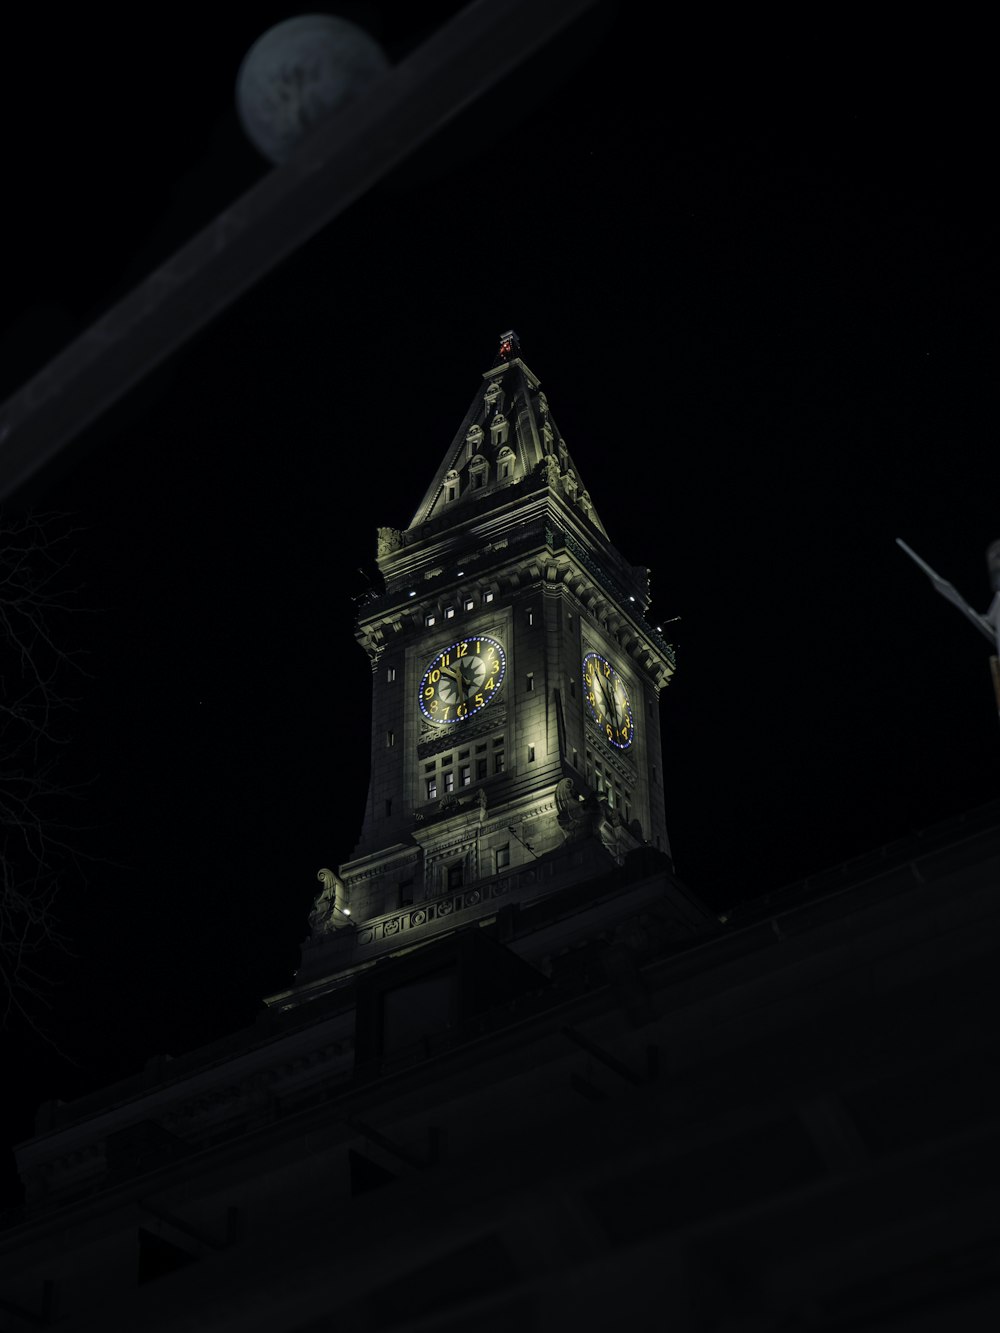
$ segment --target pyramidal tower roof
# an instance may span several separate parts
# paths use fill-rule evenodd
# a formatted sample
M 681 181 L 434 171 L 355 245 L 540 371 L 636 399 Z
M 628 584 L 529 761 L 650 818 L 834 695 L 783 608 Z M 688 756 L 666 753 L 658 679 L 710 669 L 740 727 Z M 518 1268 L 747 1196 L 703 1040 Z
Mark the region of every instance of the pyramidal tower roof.
M 561 479 L 563 486 L 603 536 L 608 536 L 558 427 L 539 381 L 521 358 L 519 337 L 512 330 L 500 336 L 498 351 L 492 367 L 483 374 L 484 386 L 477 392 L 409 526 L 410 530 L 447 513 L 461 522 L 470 503 L 512 486 L 545 469 L 552 480 Z

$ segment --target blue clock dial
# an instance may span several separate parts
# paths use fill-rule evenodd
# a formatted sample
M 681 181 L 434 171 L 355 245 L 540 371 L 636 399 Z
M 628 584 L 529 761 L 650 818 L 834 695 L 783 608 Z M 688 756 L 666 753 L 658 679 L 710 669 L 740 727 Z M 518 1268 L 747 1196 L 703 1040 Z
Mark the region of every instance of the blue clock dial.
M 584 658 L 582 663 L 586 706 L 595 723 L 610 743 L 618 749 L 626 749 L 632 744 L 634 733 L 634 721 L 630 700 L 622 678 L 608 660 L 598 653 L 590 652 Z
M 444 726 L 461 723 L 484 709 L 497 697 L 506 671 L 506 659 L 503 647 L 494 637 L 480 635 L 463 639 L 444 648 L 432 659 L 424 673 L 419 689 L 419 703 L 422 713 L 429 722 Z

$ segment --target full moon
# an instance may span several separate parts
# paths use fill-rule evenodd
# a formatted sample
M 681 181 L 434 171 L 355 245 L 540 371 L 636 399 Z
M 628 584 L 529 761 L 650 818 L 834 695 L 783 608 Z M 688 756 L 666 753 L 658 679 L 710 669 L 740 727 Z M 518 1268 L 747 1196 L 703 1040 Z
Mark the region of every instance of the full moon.
M 316 14 L 286 20 L 269 29 L 253 44 L 242 61 L 236 80 L 236 107 L 243 130 L 254 146 L 275 165 L 285 161 L 308 131 L 323 120 L 343 109 L 388 69 L 388 62 L 379 44 L 361 28 L 339 17 Z

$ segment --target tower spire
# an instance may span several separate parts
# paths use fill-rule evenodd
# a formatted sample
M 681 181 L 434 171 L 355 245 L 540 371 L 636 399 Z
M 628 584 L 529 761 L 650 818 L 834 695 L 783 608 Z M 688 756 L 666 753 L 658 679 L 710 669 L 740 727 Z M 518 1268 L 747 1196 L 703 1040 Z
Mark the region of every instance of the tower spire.
M 607 534 L 552 413 L 538 378 L 522 360 L 520 339 L 513 329 L 501 333 L 492 367 L 483 374 L 484 387 L 477 392 L 408 527 L 411 531 L 433 520 L 459 524 L 484 505 L 517 498 L 517 488 L 530 480 L 546 480 L 606 538 Z

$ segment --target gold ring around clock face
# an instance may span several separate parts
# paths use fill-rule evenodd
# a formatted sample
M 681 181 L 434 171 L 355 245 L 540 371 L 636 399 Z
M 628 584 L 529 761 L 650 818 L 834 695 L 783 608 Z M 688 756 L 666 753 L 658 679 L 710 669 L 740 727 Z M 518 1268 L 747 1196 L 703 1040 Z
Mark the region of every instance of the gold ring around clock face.
M 584 656 L 582 667 L 587 708 L 595 722 L 609 742 L 618 749 L 626 749 L 631 745 L 634 734 L 634 722 L 630 700 L 622 678 L 612 665 L 600 653 L 590 652 Z
M 426 719 L 434 724 L 449 725 L 463 722 L 489 705 L 497 696 L 506 671 L 506 658 L 502 645 L 492 637 L 481 635 L 463 639 L 444 648 L 434 657 L 424 672 L 419 691 L 419 705 Z

